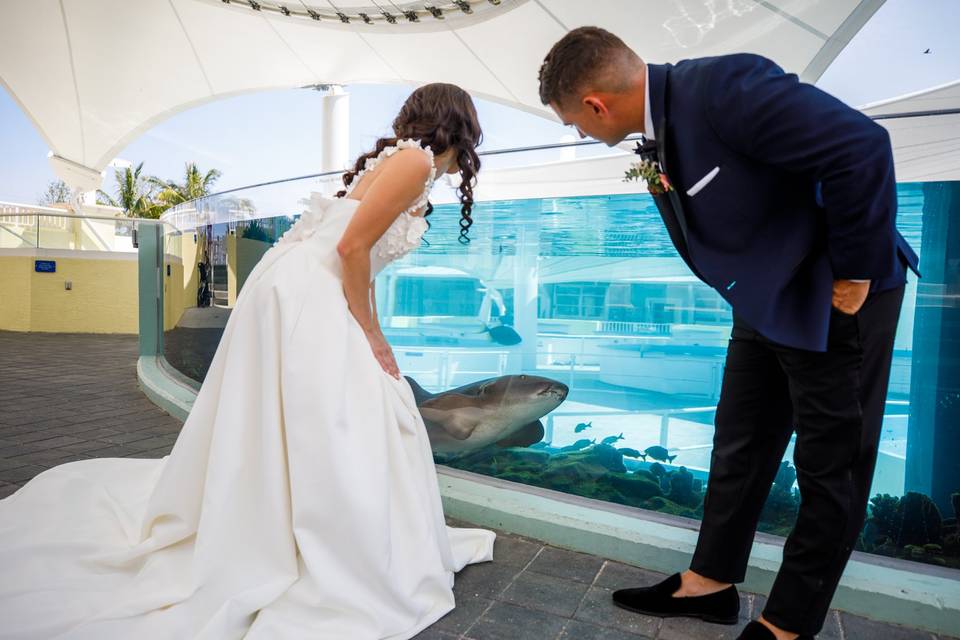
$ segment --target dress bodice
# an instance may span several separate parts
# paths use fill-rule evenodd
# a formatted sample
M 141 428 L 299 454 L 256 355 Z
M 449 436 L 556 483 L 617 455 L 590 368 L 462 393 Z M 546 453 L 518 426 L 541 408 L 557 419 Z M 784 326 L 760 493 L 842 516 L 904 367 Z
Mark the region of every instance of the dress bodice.
M 354 177 L 343 198 L 333 199 L 314 192 L 305 202 L 308 206 L 299 219 L 278 241 L 278 245 L 304 240 L 312 236 L 324 224 L 324 220 L 334 217 L 342 221 L 341 234 L 360 201 L 348 197 L 364 174 L 374 169 L 379 163 L 403 148 L 418 148 L 427 153 L 433 165 L 433 153 L 429 147 L 421 147 L 419 141 L 411 139 L 401 139 L 394 145 L 386 147 L 376 156 L 367 159 L 362 169 Z M 436 176 L 431 170 L 420 195 L 409 207 L 402 211 L 372 247 L 370 257 L 372 278 L 391 262 L 402 257 L 419 247 L 428 225 L 423 216 L 416 213 L 426 205 Z M 334 209 L 349 208 L 349 215 L 345 220 L 341 215 L 327 216 Z

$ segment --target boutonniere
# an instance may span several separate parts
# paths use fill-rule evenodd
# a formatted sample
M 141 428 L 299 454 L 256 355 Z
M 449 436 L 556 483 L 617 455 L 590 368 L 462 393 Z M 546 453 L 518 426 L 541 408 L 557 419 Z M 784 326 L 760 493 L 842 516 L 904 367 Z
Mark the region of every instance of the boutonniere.
M 643 180 L 646 184 L 649 191 L 652 195 L 656 195 L 668 192 L 674 189 L 666 174 L 661 171 L 657 161 L 648 158 L 644 158 L 639 161 L 632 164 L 625 172 L 624 182 L 628 182 L 632 180 Z M 640 146 L 638 142 L 636 153 L 640 153 Z

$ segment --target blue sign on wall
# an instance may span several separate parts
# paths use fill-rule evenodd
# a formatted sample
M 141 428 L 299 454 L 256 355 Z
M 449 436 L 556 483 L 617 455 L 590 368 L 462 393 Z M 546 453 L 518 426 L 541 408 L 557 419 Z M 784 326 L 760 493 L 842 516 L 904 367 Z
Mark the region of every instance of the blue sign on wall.
M 56 272 L 56 261 L 48 260 L 35 260 L 35 271 L 38 272 L 48 273 L 52 273 Z

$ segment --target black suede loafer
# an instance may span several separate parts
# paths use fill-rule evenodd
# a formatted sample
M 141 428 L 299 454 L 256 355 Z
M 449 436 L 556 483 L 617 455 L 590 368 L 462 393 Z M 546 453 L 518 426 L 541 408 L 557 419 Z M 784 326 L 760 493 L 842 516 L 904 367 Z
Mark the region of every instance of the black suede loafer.
M 740 602 L 736 587 L 732 585 L 718 592 L 702 596 L 679 597 L 675 598 L 671 595 L 680 588 L 682 583 L 681 575 L 677 572 L 658 584 L 648 587 L 621 589 L 613 593 L 614 605 L 633 612 L 660 617 L 691 617 L 718 624 L 735 625 L 738 621 Z

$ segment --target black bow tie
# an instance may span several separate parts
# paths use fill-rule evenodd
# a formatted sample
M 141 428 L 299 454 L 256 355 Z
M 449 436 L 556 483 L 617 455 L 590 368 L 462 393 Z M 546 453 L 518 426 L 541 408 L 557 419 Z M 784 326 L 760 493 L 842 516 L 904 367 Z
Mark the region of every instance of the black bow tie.
M 637 141 L 634 153 L 638 154 L 644 159 L 648 159 L 653 161 L 657 161 L 657 146 L 655 141 L 647 139 L 646 137 L 642 137 L 640 141 Z

